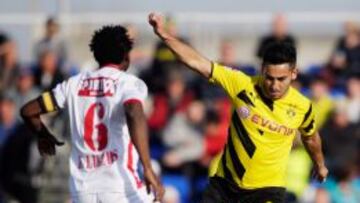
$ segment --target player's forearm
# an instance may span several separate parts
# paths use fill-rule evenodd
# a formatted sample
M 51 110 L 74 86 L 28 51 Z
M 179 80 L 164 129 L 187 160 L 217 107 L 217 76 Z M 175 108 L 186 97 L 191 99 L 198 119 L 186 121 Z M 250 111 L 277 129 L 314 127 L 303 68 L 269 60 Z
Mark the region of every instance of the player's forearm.
M 324 157 L 322 152 L 321 141 L 320 137 L 318 133 L 316 133 L 312 136 L 306 136 L 308 137 L 302 136 L 302 140 L 306 149 L 314 163 L 317 168 L 319 168 L 325 166 L 325 164 Z
M 145 115 L 142 112 L 131 109 L 132 108 L 139 108 L 137 107 L 130 107 L 130 110 L 127 111 L 126 116 L 128 124 L 130 136 L 133 143 L 135 147 L 139 154 L 139 156 L 145 170 L 150 169 L 151 167 L 150 157 L 149 152 L 148 137 L 148 133 L 146 119 Z
M 163 41 L 173 52 L 181 62 L 182 62 L 190 68 L 195 71 L 199 73 L 203 76 L 207 78 L 209 78 L 211 73 L 211 61 L 204 57 L 191 47 L 178 39 L 175 37 L 167 33 L 159 33 L 158 35 Z

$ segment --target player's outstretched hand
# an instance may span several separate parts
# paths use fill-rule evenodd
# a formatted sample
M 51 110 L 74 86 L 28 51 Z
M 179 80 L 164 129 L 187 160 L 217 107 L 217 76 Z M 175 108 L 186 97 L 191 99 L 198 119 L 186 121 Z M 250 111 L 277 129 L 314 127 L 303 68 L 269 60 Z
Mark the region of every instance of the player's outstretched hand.
M 144 171 L 144 175 L 146 186 L 147 192 L 150 193 L 152 188 L 153 191 L 154 189 L 155 197 L 154 202 L 160 202 L 162 199 L 164 195 L 165 191 L 157 176 L 155 174 L 152 169 L 145 169 Z
M 164 24 L 164 20 L 162 15 L 157 13 L 152 12 L 152 13 L 149 14 L 148 19 L 149 23 L 153 28 L 155 33 L 161 37 L 162 36 L 165 34 Z
M 45 128 L 38 136 L 37 140 L 38 148 L 39 151 L 41 156 L 48 155 L 55 155 L 56 153 L 56 146 L 60 146 L 64 145 L 64 143 L 57 140 L 55 136 L 54 136 Z

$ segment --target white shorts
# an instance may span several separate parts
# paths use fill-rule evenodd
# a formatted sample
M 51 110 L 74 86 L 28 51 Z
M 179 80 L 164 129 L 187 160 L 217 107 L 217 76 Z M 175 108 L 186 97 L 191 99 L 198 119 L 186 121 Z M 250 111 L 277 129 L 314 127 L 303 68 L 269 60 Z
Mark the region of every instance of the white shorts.
M 147 194 L 145 187 L 142 187 L 139 191 L 130 195 L 126 196 L 125 197 L 123 193 L 110 192 L 106 193 L 86 194 L 81 194 L 73 195 L 72 198 L 72 203 L 152 203 L 154 199 L 154 197 L 152 193 L 151 194 Z

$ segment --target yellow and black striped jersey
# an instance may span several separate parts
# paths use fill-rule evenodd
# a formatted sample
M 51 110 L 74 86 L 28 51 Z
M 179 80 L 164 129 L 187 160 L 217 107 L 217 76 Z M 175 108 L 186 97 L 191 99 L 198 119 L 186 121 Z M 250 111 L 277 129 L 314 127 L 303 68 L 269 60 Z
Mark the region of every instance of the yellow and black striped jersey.
M 261 77 L 250 77 L 240 71 L 229 68 L 213 62 L 212 73 L 210 82 L 220 85 L 226 91 L 232 102 L 233 107 L 231 125 L 229 129 L 228 141 L 225 147 L 215 175 L 231 180 L 243 189 L 252 189 L 266 187 L 285 187 L 285 176 L 288 159 L 294 138 L 299 130 L 303 136 L 310 136 L 314 134 L 316 130 L 315 118 L 310 100 L 291 87 L 281 99 L 275 100 L 269 99 L 263 95 L 259 81 Z

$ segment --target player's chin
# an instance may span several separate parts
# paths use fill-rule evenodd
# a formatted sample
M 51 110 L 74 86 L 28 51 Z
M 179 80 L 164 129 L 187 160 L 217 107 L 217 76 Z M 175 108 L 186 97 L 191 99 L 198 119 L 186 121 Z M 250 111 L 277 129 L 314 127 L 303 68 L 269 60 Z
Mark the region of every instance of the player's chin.
M 274 93 L 270 93 L 269 96 L 272 100 L 276 100 L 281 98 L 281 97 L 284 95 L 278 92 L 272 92 Z

